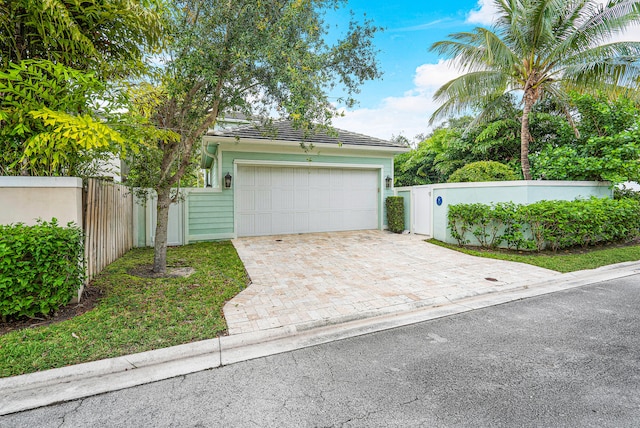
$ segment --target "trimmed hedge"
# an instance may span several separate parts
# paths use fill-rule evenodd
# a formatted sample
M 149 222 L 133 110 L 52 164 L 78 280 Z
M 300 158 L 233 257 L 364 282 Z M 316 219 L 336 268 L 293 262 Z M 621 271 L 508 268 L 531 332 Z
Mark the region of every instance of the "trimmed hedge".
M 2 319 L 42 315 L 46 316 L 69 302 L 81 286 L 85 277 L 83 231 L 70 223 L 67 227 L 59 226 L 55 217 L 50 223 L 39 220 L 36 226 L 27 226 L 21 223 L 10 225 L 0 225 L 0 315 Z
M 478 245 L 485 248 L 495 248 L 502 244 L 511 249 L 543 250 L 548 247 L 554 251 L 559 249 L 632 240 L 640 235 L 640 202 L 630 199 L 615 200 L 604 198 L 592 198 L 588 200 L 562 201 L 542 201 L 527 205 L 520 205 L 512 203 L 484 204 L 460 204 L 449 206 L 448 225 L 452 235 L 459 245 L 471 244 L 470 237 L 474 237 Z
M 509 181 L 518 180 L 519 178 L 515 172 L 508 166 L 499 162 L 493 161 L 478 161 L 467 164 L 452 173 L 447 181 L 448 183 L 463 182 L 478 182 L 501 181 Z
M 402 233 L 404 230 L 404 198 L 400 196 L 391 196 L 386 198 L 386 203 L 387 217 L 388 227 L 389 231 L 396 233 Z

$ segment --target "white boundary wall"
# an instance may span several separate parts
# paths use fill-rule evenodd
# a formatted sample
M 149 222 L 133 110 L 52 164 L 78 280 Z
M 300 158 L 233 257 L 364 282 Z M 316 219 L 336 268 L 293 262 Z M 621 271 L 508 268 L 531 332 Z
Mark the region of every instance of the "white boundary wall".
M 453 204 L 468 203 L 478 203 L 491 204 L 501 202 L 513 202 L 519 204 L 528 204 L 543 200 L 564 200 L 587 199 L 591 197 L 610 198 L 614 195 L 611 183 L 605 182 L 577 181 L 524 181 L 489 182 L 457 183 L 445 183 L 420 186 L 395 188 L 397 195 L 405 197 L 405 228 L 412 233 L 427 235 L 444 242 L 456 243 L 447 227 L 448 206 Z M 426 198 L 429 200 L 421 201 L 417 198 Z M 407 198 L 411 201 L 407 205 Z
M 20 222 L 29 225 L 35 225 L 38 218 L 48 221 L 56 217 L 60 226 L 66 226 L 68 222 L 73 222 L 82 228 L 82 197 L 83 187 L 81 178 L 69 177 L 36 177 L 0 176 L 0 224 L 11 224 Z

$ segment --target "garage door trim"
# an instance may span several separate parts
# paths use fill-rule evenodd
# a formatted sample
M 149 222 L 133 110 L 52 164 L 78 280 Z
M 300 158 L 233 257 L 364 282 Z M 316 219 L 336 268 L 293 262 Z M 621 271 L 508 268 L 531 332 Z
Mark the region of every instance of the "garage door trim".
M 384 179 L 383 174 L 384 166 L 379 164 L 363 164 L 341 163 L 313 162 L 279 161 L 253 160 L 235 159 L 233 167 L 233 176 L 238 178 L 238 166 L 261 166 L 284 167 L 291 167 L 298 168 L 302 167 L 313 168 L 357 169 L 364 170 L 376 170 L 378 173 L 378 187 L 379 191 L 378 202 L 378 229 L 382 230 L 383 226 L 382 211 L 384 192 Z M 234 188 L 234 236 L 238 238 L 238 196 Z

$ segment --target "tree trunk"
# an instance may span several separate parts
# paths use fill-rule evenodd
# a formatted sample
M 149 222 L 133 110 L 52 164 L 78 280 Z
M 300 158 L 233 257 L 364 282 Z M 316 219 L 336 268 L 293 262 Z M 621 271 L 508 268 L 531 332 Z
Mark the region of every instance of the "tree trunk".
M 166 273 L 167 251 L 167 244 L 169 211 L 171 200 L 169 187 L 166 188 L 158 189 L 157 214 L 156 230 L 154 246 L 154 255 L 153 272 L 162 274 Z
M 526 180 L 531 180 L 532 178 L 530 170 L 529 155 L 529 148 L 532 138 L 529 127 L 529 115 L 535 102 L 535 95 L 532 90 L 525 90 L 524 97 L 524 105 L 521 126 L 521 166 L 523 174 L 523 178 Z

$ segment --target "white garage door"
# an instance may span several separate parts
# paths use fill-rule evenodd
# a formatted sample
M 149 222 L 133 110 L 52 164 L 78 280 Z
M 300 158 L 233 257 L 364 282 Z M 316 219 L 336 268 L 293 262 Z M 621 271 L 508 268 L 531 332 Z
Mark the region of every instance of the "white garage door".
M 255 236 L 283 234 L 372 229 L 378 228 L 378 171 L 339 168 L 279 167 L 247 166 L 239 166 L 235 184 L 238 236 Z

